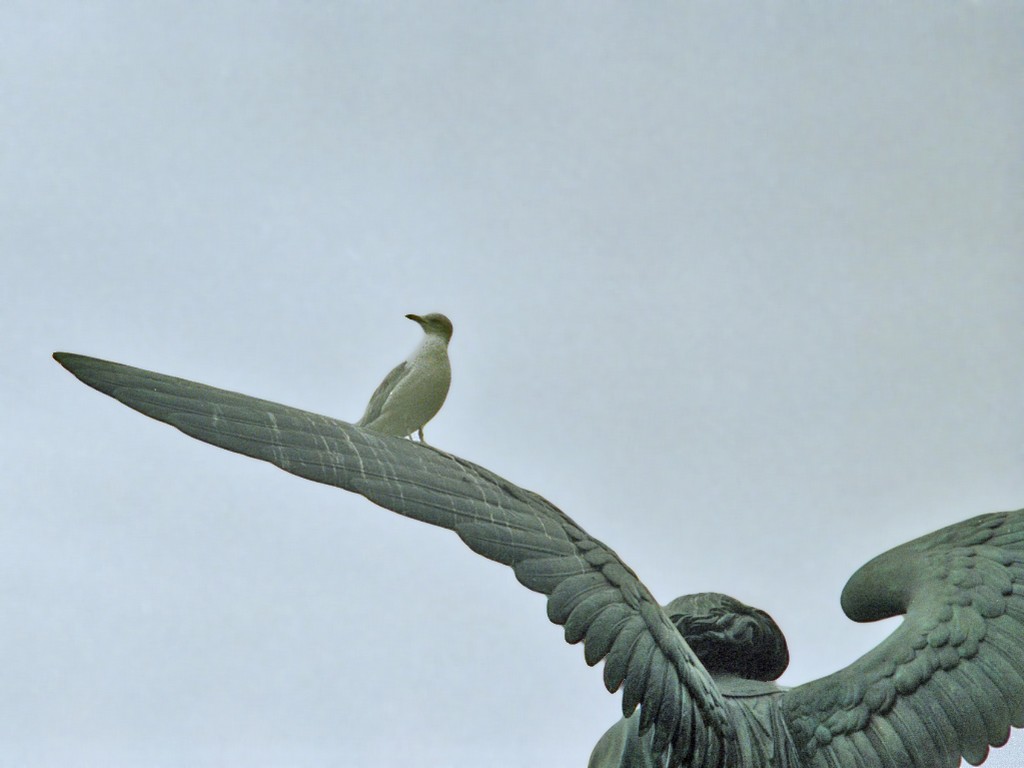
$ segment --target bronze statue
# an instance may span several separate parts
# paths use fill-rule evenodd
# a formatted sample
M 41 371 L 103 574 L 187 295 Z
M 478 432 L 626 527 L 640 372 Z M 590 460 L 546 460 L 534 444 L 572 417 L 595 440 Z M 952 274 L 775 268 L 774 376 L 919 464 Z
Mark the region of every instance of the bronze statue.
M 882 554 L 855 572 L 842 593 L 842 608 L 852 620 L 865 622 L 905 614 L 902 624 L 874 650 L 833 675 L 786 690 L 772 683 L 786 667 L 788 655 L 782 633 L 768 615 L 721 594 L 690 595 L 661 607 L 627 565 L 548 501 L 478 466 L 430 446 L 380 434 L 338 420 L 173 377 L 73 354 L 59 353 L 54 357 L 83 382 L 200 440 L 274 464 L 291 473 L 358 493 L 399 514 L 452 530 L 475 552 L 511 567 L 522 585 L 547 595 L 549 620 L 564 626 L 567 643 L 582 643 L 588 665 L 604 660 L 604 682 L 610 693 L 622 689 L 623 719 L 600 740 L 591 757 L 590 768 L 655 766 L 707 768 L 956 768 L 962 756 L 975 766 L 985 760 L 989 747 L 1005 744 L 1011 727 L 1024 726 L 1024 510 L 983 515 L 936 531 Z

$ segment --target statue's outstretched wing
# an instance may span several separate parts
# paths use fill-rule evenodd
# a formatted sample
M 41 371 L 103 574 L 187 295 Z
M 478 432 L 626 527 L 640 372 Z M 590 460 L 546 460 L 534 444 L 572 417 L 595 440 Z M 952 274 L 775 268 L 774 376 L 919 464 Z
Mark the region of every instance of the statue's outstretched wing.
M 204 442 L 266 461 L 301 477 L 353 491 L 399 514 L 454 531 L 474 552 L 512 567 L 520 583 L 548 596 L 547 612 L 551 621 L 564 626 L 568 643 L 583 642 L 585 659 L 591 666 L 604 659 L 604 683 L 611 693 L 623 687 L 623 713 L 628 716 L 639 704 L 642 730 L 653 728 L 655 749 L 671 755 L 673 764 L 727 765 L 735 748 L 732 725 L 719 692 L 696 657 L 644 585 L 613 551 L 593 538 L 549 502 L 469 462 L 427 446 L 367 431 L 342 421 L 174 377 L 74 354 L 58 353 L 53 356 L 84 383 L 157 420 L 163 421 Z
M 844 589 L 841 605 L 852 620 L 869 621 L 905 614 L 902 625 L 879 646 L 837 674 L 792 689 L 783 696 L 782 707 L 806 766 L 956 768 L 962 756 L 975 766 L 984 761 L 990 746 L 1001 746 L 1008 740 L 1010 727 L 1024 727 L 1024 510 L 980 516 L 926 535 L 879 556 L 857 571 Z

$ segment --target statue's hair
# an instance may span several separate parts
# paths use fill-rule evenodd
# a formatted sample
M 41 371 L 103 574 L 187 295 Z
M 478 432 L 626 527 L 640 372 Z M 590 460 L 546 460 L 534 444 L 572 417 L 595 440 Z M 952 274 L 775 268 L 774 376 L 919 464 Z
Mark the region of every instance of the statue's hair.
M 677 598 L 664 607 L 670 618 L 704 666 L 709 672 L 734 674 L 744 678 L 766 681 L 775 680 L 784 672 L 789 662 L 788 646 L 782 631 L 767 613 L 721 593 L 698 593 Z

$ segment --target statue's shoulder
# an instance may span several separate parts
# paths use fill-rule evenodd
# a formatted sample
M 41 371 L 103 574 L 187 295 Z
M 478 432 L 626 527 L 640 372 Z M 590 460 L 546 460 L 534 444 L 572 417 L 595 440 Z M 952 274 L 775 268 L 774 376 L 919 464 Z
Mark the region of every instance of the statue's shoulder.
M 733 675 L 713 675 L 714 681 L 722 695 L 727 698 L 740 698 L 773 697 L 784 693 L 787 689 L 773 682 L 748 679 Z
M 648 743 L 639 735 L 639 716 L 631 716 L 620 720 L 603 735 L 592 752 L 588 764 L 588 768 L 653 768 L 656 764 Z M 649 736 L 646 741 L 650 741 Z

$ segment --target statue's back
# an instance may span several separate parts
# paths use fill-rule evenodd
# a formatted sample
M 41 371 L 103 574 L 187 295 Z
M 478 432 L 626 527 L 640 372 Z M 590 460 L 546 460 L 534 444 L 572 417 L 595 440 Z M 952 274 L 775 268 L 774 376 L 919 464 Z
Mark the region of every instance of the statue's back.
M 780 696 L 786 690 L 773 683 L 742 679 L 734 676 L 715 676 L 715 681 L 733 715 L 732 719 L 738 730 L 735 737 L 736 759 L 729 766 L 736 768 L 801 768 L 798 753 L 789 735 L 779 706 Z M 620 720 L 603 735 L 593 750 L 587 768 L 659 768 L 664 765 L 674 766 L 670 755 L 655 757 L 651 746 L 652 734 L 639 735 L 639 715 L 635 713 L 631 717 Z M 678 768 L 706 768 L 701 764 L 682 762 Z

